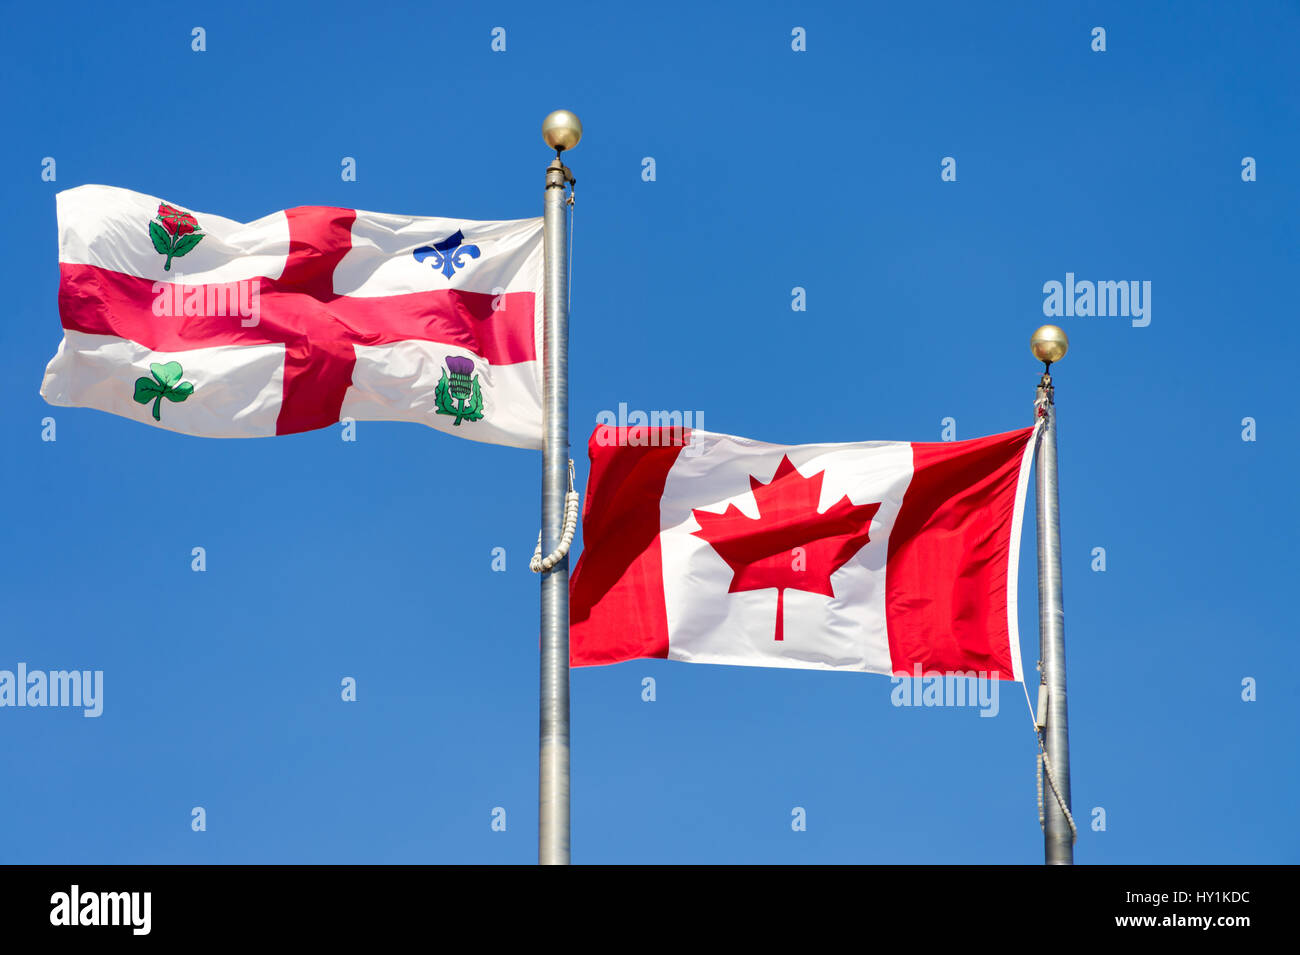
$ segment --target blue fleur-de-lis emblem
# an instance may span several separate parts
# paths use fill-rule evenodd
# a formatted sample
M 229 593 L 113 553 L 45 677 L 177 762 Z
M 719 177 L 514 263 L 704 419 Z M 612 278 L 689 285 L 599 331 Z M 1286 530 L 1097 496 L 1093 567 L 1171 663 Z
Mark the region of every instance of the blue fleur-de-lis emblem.
M 415 249 L 413 255 L 417 262 L 423 262 L 427 259 L 432 259 L 432 267 L 441 270 L 445 277 L 452 278 L 456 270 L 465 267 L 464 256 L 468 254 L 472 258 L 479 258 L 480 249 L 474 245 L 462 245 L 464 238 L 462 231 L 458 230 L 451 236 L 432 245 Z

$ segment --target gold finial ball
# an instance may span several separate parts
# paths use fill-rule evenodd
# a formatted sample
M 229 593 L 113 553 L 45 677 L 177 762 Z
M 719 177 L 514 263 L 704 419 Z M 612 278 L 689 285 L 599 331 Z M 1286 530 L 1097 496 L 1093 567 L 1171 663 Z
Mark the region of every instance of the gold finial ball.
M 562 109 L 551 112 L 544 120 L 542 126 L 543 137 L 548 146 L 559 151 L 573 149 L 582 137 L 582 123 L 572 111 Z
M 1031 351 L 1037 359 L 1049 364 L 1059 361 L 1067 352 L 1069 344 L 1066 334 L 1060 327 L 1051 324 L 1042 326 L 1036 330 L 1031 338 Z

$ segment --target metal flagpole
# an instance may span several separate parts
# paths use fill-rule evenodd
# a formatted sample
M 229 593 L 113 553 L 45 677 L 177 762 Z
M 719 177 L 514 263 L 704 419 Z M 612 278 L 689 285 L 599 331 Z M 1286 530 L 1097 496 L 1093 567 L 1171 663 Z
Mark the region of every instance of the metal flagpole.
M 1062 359 L 1068 348 L 1068 338 L 1058 326 L 1044 325 L 1035 332 L 1030 342 L 1034 356 L 1046 364 L 1037 388 L 1035 406 L 1037 416 L 1044 421 L 1036 450 L 1036 476 L 1040 649 L 1041 678 L 1037 721 L 1046 758 L 1040 772 L 1045 771 L 1048 787 L 1044 800 L 1045 865 L 1073 865 L 1074 824 L 1070 811 L 1070 777 L 1062 583 L 1060 553 L 1056 423 L 1051 364 Z
M 544 254 L 545 260 L 543 374 L 544 384 L 544 429 L 541 552 L 554 553 L 559 549 L 564 528 L 569 471 L 567 347 L 568 343 L 568 294 L 566 188 L 574 179 L 561 160 L 562 152 L 577 145 L 583 131 L 579 119 L 570 111 L 560 110 L 550 113 L 543 122 L 543 137 L 557 155 L 547 168 L 544 207 Z M 568 864 L 570 860 L 569 719 L 569 651 L 568 560 L 566 555 L 541 575 L 539 775 L 539 864 Z

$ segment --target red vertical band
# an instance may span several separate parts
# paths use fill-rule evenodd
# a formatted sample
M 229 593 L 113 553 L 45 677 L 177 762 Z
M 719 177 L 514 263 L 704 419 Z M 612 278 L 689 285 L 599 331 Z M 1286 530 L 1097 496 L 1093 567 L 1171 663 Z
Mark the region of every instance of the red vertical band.
M 301 332 L 294 340 L 286 341 L 282 406 L 277 419 L 277 434 L 296 433 L 330 426 L 337 423 L 355 365 L 355 350 L 350 342 L 330 333 L 331 318 L 325 308 L 324 322 L 320 321 L 322 307 L 336 298 L 333 283 L 334 270 L 351 248 L 351 230 L 357 214 L 354 210 L 328 207 L 299 207 L 285 211 L 289 229 L 289 252 L 282 276 L 270 284 L 274 292 L 282 290 L 293 294 L 274 297 L 286 311 L 297 312 L 296 321 L 285 323 Z
M 324 302 L 335 297 L 333 278 L 335 269 L 351 248 L 352 227 L 356 219 L 356 210 L 328 207 L 297 207 L 285 211 L 289 233 L 289 252 L 283 272 L 276 284 L 286 290 L 307 294 Z
M 1007 616 L 1008 565 L 1011 548 L 1020 542 L 1010 540 L 1021 461 L 1032 427 L 969 441 L 913 444 L 914 473 L 890 536 L 886 581 L 886 617 L 893 672 L 910 676 L 918 663 L 924 672 L 997 671 L 1003 679 L 1014 679 Z
M 669 648 L 660 539 L 660 504 L 668 475 L 682 449 L 682 429 L 646 428 L 646 441 L 663 443 L 658 446 L 618 446 L 619 430 L 600 424 L 589 440 L 590 469 L 583 515 L 583 550 L 570 582 L 570 660 L 572 666 L 608 664 L 636 658 L 667 657 Z

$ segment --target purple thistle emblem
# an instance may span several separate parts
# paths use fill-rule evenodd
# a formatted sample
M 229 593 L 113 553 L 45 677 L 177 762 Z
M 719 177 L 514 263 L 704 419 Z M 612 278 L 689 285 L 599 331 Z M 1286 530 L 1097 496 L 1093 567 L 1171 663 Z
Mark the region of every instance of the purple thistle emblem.
M 446 358 L 446 364 L 450 377 L 449 389 L 452 396 L 459 399 L 470 398 L 472 388 L 473 361 L 467 358 L 454 356 Z
M 483 418 L 483 400 L 478 376 L 474 374 L 474 363 L 472 359 L 461 356 L 451 356 L 446 359 L 446 368 L 435 391 L 436 413 L 455 417 L 453 425 L 459 426 L 463 420 L 477 421 Z

